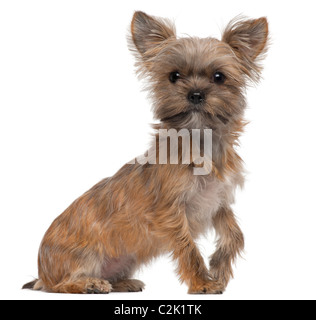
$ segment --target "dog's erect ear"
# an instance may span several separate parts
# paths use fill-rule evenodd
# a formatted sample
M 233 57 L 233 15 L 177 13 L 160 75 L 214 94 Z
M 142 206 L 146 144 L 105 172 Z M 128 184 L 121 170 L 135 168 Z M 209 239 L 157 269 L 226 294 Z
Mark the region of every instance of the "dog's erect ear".
M 245 73 L 253 80 L 258 80 L 261 71 L 260 62 L 267 50 L 269 33 L 268 28 L 268 23 L 265 17 L 253 20 L 246 20 L 239 17 L 231 21 L 223 32 L 222 41 L 230 45 L 236 55 L 240 60 L 245 68 L 244 69 Z
M 137 49 L 143 56 L 147 53 L 148 56 L 153 55 L 153 51 L 163 43 L 166 39 L 176 36 L 175 28 L 173 24 L 168 20 L 159 18 L 155 18 L 148 15 L 142 12 L 138 11 L 134 15 L 131 26 L 132 39 Z M 152 52 L 152 54 L 149 53 Z
M 254 60 L 263 52 L 266 46 L 268 38 L 268 23 L 266 18 L 262 18 L 255 20 L 243 20 L 237 18 L 236 20 L 232 20 L 228 25 L 225 30 L 222 37 L 222 41 L 228 43 L 236 52 L 240 56 L 244 56 L 249 59 Z

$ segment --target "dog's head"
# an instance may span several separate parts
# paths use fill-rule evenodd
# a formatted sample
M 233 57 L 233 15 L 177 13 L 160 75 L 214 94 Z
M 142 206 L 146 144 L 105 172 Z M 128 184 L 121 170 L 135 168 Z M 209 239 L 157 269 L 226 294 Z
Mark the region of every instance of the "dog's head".
M 268 35 L 268 24 L 266 18 L 262 18 L 255 20 L 249 20 L 238 18 L 229 23 L 223 33 L 222 41 L 212 38 L 198 38 L 194 37 L 182 38 L 177 38 L 174 25 L 168 20 L 152 17 L 142 12 L 136 12 L 133 18 L 131 28 L 131 43 L 136 55 L 139 75 L 149 77 L 149 89 L 154 102 L 153 107 L 155 118 L 161 120 L 167 127 L 178 128 L 197 128 L 206 127 L 215 128 L 227 125 L 242 114 L 245 107 L 244 90 L 249 80 L 255 81 L 259 80 L 261 70 L 260 61 L 266 52 Z

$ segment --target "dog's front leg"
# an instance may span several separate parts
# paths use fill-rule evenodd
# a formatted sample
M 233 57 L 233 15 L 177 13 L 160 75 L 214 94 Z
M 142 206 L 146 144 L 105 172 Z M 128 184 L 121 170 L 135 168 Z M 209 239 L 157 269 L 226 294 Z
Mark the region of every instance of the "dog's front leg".
M 210 265 L 210 272 L 213 279 L 217 280 L 222 283 L 224 287 L 226 287 L 231 277 L 233 277 L 233 273 L 232 264 L 236 258 L 238 254 L 240 254 L 244 248 L 244 238 L 242 233 L 236 221 L 233 211 L 229 208 L 221 208 L 218 213 L 214 216 L 213 221 L 213 225 L 217 234 L 218 238 L 217 245 L 217 249 L 211 258 Z
M 223 290 L 222 284 L 215 280 L 211 279 L 209 272 L 199 251 L 190 233 L 187 218 L 184 210 L 178 210 L 178 212 L 168 210 L 161 214 L 157 220 L 156 218 L 156 231 L 159 231 L 159 235 L 163 240 L 168 242 L 168 246 L 173 255 L 174 260 L 178 262 L 178 272 L 180 279 L 188 284 L 190 294 L 220 294 Z

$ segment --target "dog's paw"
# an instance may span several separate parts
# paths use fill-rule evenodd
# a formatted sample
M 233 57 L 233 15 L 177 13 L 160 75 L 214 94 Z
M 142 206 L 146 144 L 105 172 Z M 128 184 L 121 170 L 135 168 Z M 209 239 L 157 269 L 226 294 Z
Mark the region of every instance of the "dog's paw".
M 99 279 L 89 278 L 87 281 L 85 289 L 85 293 L 90 294 L 107 294 L 111 292 L 112 288 L 111 284 L 108 281 Z
M 144 290 L 145 286 L 145 285 L 142 281 L 133 279 L 126 279 L 112 284 L 113 288 L 113 292 L 141 292 Z
M 211 281 L 207 281 L 196 284 L 191 286 L 188 293 L 191 294 L 221 294 L 224 292 L 225 288 L 222 283 L 221 283 L 217 281 L 213 281 L 209 280 Z

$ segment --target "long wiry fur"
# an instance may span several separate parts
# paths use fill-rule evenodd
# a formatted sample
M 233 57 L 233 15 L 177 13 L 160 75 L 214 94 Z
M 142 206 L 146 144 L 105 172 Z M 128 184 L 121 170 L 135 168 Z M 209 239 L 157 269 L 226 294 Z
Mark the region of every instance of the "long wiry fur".
M 232 263 L 243 249 L 244 239 L 231 208 L 236 187 L 243 184 L 243 164 L 235 148 L 245 125 L 244 112 L 246 106 L 245 89 L 249 81 L 258 81 L 261 69 L 260 62 L 267 49 L 268 25 L 265 18 L 255 20 L 237 19 L 230 23 L 225 30 L 221 41 L 211 38 L 177 38 L 174 25 L 170 21 L 152 17 L 136 11 L 131 26 L 130 46 L 136 57 L 137 72 L 142 77 L 146 77 L 154 115 L 160 122 L 155 127 L 157 133 L 151 145 L 159 148 L 158 137 L 159 129 L 196 129 L 213 129 L 213 145 L 212 170 L 208 175 L 198 176 L 193 175 L 194 163 L 173 165 L 169 164 L 126 164 L 114 176 L 104 179 L 79 198 L 54 221 L 46 233 L 41 244 L 38 257 L 39 279 L 28 284 L 24 287 L 51 292 L 74 293 L 108 293 L 112 291 L 140 291 L 145 287 L 142 282 L 131 278 L 137 268 L 164 253 L 171 253 L 178 266 L 177 271 L 180 279 L 188 285 L 190 293 L 220 293 L 225 289 L 232 274 Z M 216 230 L 218 238 L 216 250 L 210 260 L 210 269 L 206 267 L 203 259 L 195 243 L 195 239 L 212 228 Z M 205 94 L 205 102 L 193 110 L 187 98 L 190 90 L 199 90 Z M 213 74 L 219 71 L 225 75 L 225 83 L 214 83 Z M 176 71 L 180 72 L 181 78 L 175 83 L 169 82 L 169 74 Z

